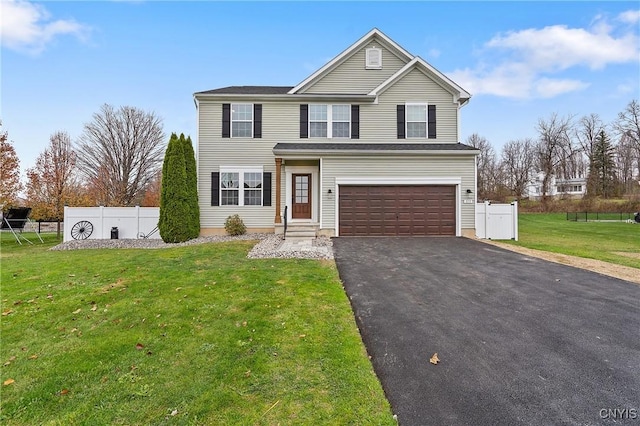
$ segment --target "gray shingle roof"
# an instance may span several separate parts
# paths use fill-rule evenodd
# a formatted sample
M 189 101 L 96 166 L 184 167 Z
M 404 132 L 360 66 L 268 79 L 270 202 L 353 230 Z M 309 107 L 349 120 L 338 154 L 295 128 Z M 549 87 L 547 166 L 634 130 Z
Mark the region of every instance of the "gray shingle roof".
M 292 89 L 292 86 L 230 86 L 222 88 L 199 92 L 195 94 L 244 94 L 253 95 L 286 94 Z
M 328 151 L 423 151 L 476 151 L 477 149 L 461 143 L 454 144 L 434 143 L 377 143 L 373 144 L 369 143 L 309 143 L 301 142 L 299 143 L 278 143 L 274 146 L 273 150 Z

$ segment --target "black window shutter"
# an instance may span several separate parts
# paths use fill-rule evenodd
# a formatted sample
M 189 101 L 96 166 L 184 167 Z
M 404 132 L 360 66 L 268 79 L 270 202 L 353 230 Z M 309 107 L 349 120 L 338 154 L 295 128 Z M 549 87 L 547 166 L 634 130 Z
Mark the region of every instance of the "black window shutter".
M 400 139 L 405 139 L 405 105 L 397 105 L 397 138 Z
M 432 139 L 436 138 L 436 105 L 428 105 L 428 138 Z
M 254 104 L 254 120 L 253 127 L 254 125 L 253 137 L 256 138 L 262 138 L 262 105 L 260 104 Z
M 264 172 L 263 175 L 263 182 L 262 186 L 263 192 L 263 206 L 271 206 L 271 196 L 272 190 L 271 177 L 271 173 L 269 172 Z
M 231 115 L 231 111 L 230 104 L 223 104 L 222 107 L 222 137 L 225 138 L 229 138 L 230 136 L 230 129 L 231 125 L 230 121 Z
M 308 138 L 308 104 L 301 104 L 300 107 L 300 138 Z
M 354 139 L 359 139 L 359 105 L 351 105 L 351 138 Z
M 211 172 L 211 206 L 219 206 L 220 180 L 220 172 Z

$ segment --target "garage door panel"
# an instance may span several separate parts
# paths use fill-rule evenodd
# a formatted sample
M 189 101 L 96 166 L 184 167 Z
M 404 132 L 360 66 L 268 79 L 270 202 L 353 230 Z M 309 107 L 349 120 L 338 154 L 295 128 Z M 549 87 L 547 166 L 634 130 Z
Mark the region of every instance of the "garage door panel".
M 427 185 L 413 186 L 340 186 L 339 215 L 339 234 L 343 236 L 358 235 L 455 235 L 456 227 L 456 211 L 455 186 L 431 186 Z

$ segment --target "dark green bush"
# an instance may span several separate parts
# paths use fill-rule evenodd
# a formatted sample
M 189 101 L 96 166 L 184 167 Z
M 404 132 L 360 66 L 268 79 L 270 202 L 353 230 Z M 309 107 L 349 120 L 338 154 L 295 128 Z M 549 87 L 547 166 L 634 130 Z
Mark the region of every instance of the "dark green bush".
M 187 180 L 186 173 L 185 158 L 182 144 L 174 132 L 171 137 L 164 157 L 162 183 L 160 201 L 160 215 L 158 224 L 160 235 L 164 242 L 171 243 L 183 242 L 191 239 L 187 223 L 190 212 L 187 193 Z
M 238 235 L 242 235 L 246 233 L 246 227 L 243 221 L 237 213 L 228 217 L 225 222 L 225 229 L 229 235 L 235 236 Z
M 181 134 L 179 139 L 182 146 L 185 160 L 186 180 L 186 191 L 189 215 L 185 220 L 185 225 L 187 228 L 189 239 L 197 238 L 200 233 L 200 219 L 198 199 L 197 178 L 197 168 L 191 139 L 189 136 L 185 139 L 184 134 Z

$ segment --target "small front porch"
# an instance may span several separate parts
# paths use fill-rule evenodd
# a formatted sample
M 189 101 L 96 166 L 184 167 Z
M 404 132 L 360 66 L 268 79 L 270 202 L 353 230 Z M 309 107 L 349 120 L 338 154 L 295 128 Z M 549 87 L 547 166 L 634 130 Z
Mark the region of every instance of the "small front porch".
M 274 224 L 276 234 L 285 234 L 286 239 L 307 239 L 316 237 L 320 228 L 321 198 L 320 165 L 320 159 L 290 159 L 276 158 L 276 183 L 275 187 L 276 213 Z

